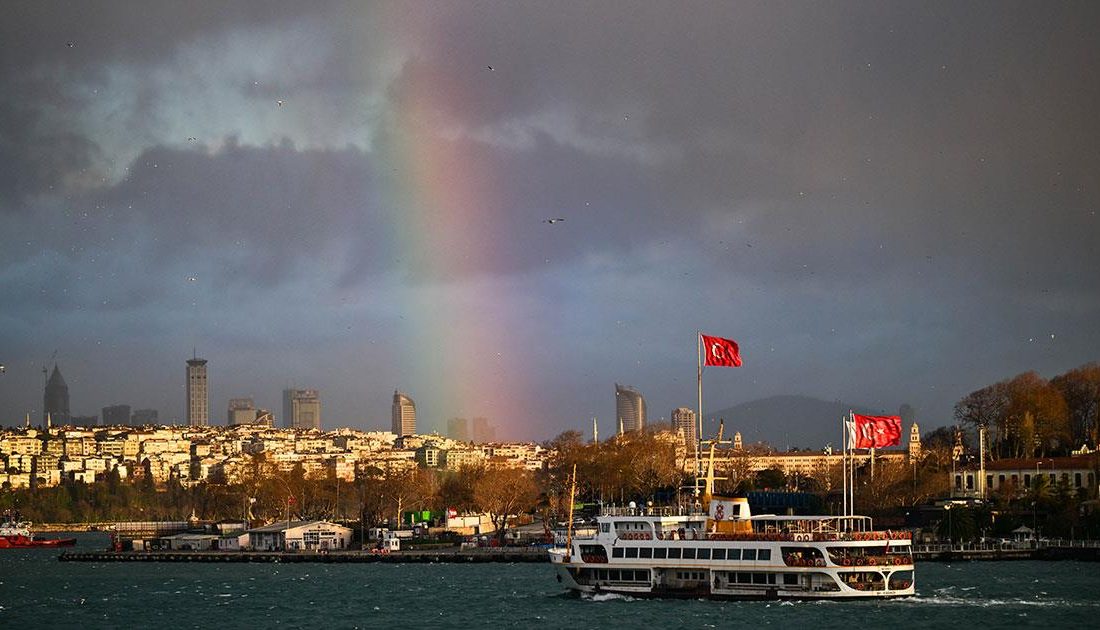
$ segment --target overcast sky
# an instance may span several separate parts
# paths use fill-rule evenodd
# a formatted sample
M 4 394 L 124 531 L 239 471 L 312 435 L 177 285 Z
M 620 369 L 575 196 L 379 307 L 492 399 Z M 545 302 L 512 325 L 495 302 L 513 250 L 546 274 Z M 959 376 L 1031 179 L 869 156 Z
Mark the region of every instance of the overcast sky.
M 68 383 L 74 415 L 119 403 L 159 409 L 162 419 L 184 416 L 184 362 L 194 351 L 209 361 L 211 421 L 224 424 L 227 398 L 247 396 L 281 414 L 280 390 L 290 384 L 322 391 L 324 426 L 387 427 L 395 387 L 417 400 L 419 430 L 445 429 L 448 416 L 487 416 L 505 438 L 544 440 L 567 428 L 613 430 L 615 381 L 644 392 L 653 420 L 696 402 L 696 331 L 739 341 L 745 366 L 704 373 L 705 407 L 713 409 L 776 394 L 800 394 L 892 411 L 908 402 L 925 429 L 950 423 L 953 403 L 976 388 L 1032 368 L 1047 377 L 1100 357 L 1100 37 L 1100 5 L 1094 2 L 463 2 L 294 2 L 7 2 L 0 26 L 0 363 L 0 421 L 8 425 L 42 414 L 42 365 L 57 362 Z

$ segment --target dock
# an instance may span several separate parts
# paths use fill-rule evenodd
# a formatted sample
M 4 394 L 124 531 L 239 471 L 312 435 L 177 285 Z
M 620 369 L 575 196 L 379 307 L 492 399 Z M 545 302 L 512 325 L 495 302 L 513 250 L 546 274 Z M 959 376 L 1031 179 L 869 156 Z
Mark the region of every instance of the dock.
M 969 544 L 937 544 L 913 545 L 913 559 L 918 562 L 993 561 L 1032 560 L 1063 560 L 1100 561 L 1100 545 L 1095 541 L 1058 541 L 1052 544 L 1045 542 L 1038 544 L 1011 545 Z
M 544 549 L 497 549 L 480 551 L 456 550 L 405 551 L 384 554 L 361 551 L 300 552 L 256 551 L 124 551 L 64 552 L 57 558 L 63 562 L 189 562 L 212 563 L 254 562 L 267 563 L 380 563 L 411 564 L 451 563 L 462 564 L 493 563 L 528 563 L 549 562 L 549 555 Z

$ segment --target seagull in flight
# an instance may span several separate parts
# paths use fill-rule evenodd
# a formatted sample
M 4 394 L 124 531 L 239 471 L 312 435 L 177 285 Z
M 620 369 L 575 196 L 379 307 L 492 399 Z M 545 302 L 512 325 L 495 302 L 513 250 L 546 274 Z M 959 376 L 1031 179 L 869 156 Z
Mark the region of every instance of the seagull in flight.
M 487 65 L 487 69 L 490 71 L 495 71 L 495 68 L 491 65 Z
M 549 218 L 544 220 L 544 223 L 553 224 L 559 222 L 563 222 L 566 220 L 563 218 Z
M 281 107 L 282 106 L 284 105 L 284 101 L 282 100 L 277 100 L 277 105 Z

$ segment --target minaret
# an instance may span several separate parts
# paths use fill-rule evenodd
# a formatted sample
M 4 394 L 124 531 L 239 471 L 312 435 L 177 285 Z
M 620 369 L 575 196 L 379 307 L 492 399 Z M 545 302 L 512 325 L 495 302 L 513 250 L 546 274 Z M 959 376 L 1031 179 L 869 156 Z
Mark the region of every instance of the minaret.
M 593 443 L 598 443 L 598 429 L 597 418 L 593 416 Z
M 740 432 L 735 432 L 733 440 L 733 449 L 737 451 L 743 450 L 743 446 L 742 437 Z

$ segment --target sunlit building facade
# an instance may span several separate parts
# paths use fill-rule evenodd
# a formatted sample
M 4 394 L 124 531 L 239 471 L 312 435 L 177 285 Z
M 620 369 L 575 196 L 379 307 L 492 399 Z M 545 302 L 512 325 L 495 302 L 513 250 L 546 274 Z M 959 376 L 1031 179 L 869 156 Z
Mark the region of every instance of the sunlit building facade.
M 410 435 L 414 435 L 416 431 L 416 416 L 415 403 L 412 398 L 405 394 L 395 390 L 392 405 L 392 432 L 399 437 Z

